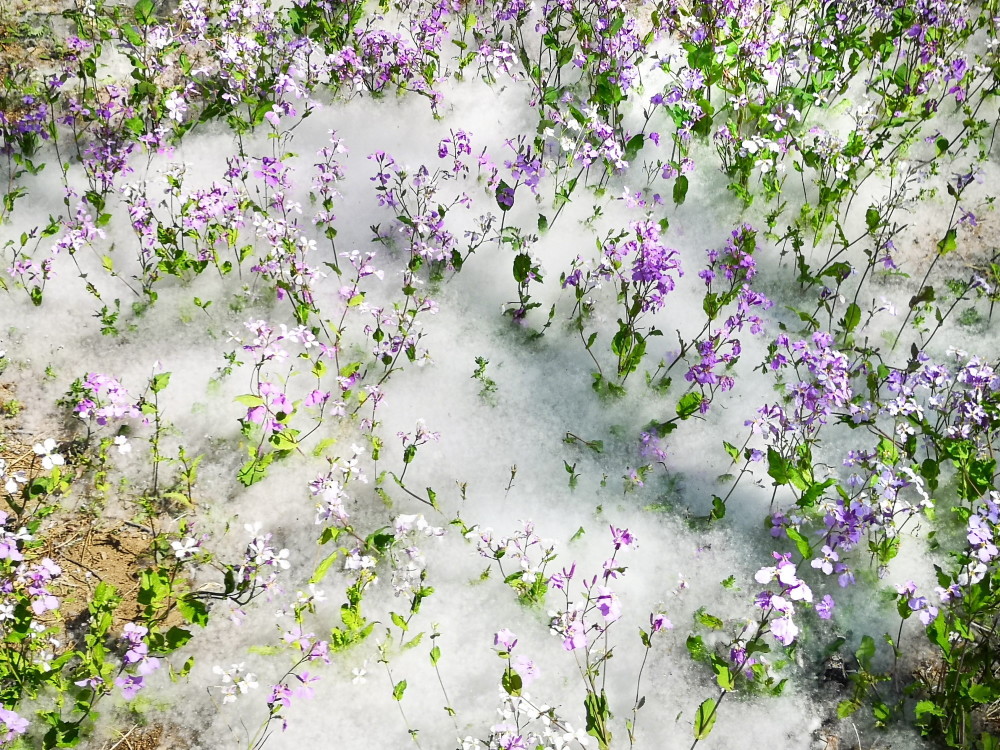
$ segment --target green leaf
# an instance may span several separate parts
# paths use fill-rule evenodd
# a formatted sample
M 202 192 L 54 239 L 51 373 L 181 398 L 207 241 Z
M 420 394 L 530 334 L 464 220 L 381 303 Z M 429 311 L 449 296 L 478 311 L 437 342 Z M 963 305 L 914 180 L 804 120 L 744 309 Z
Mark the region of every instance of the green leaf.
M 407 686 L 406 680 L 402 680 L 395 684 L 393 688 L 393 698 L 397 701 L 401 701 L 402 698 Z
M 918 722 L 928 715 L 942 717 L 946 716 L 945 710 L 940 706 L 929 700 L 922 700 L 917 703 L 915 707 L 915 715 Z
M 390 616 L 393 623 L 403 631 L 407 631 L 409 627 L 405 619 L 399 614 L 394 612 L 390 612 Z
M 308 581 L 313 584 L 318 584 L 323 580 L 332 565 L 340 555 L 341 550 L 337 549 L 321 561 Z
M 712 506 L 709 516 L 709 521 L 715 521 L 720 520 L 726 516 L 726 506 L 725 502 L 721 497 L 713 495 Z
M 150 388 L 153 393 L 158 393 L 165 389 L 168 385 L 170 380 L 171 374 L 170 372 L 165 372 L 153 376 L 150 383 Z
M 681 175 L 676 177 L 673 188 L 673 200 L 676 205 L 682 205 L 685 201 L 688 190 L 689 181 L 686 175 Z
M 436 645 L 429 651 L 429 657 L 432 665 L 436 666 L 440 659 L 441 653 L 440 649 Z
M 698 708 L 696 712 L 694 726 L 694 736 L 696 740 L 703 740 L 707 738 L 711 732 L 717 718 L 716 701 L 710 698 L 704 701 Z
M 523 684 L 521 676 L 514 670 L 508 667 L 503 674 L 501 682 L 504 690 L 510 695 L 516 697 L 520 696 Z
M 713 630 L 723 630 L 724 624 L 722 619 L 704 611 L 703 609 L 699 609 L 694 615 L 697 622 Z
M 995 692 L 986 685 L 975 683 L 969 686 L 967 693 L 972 700 L 978 703 L 991 703 L 995 698 Z
M 678 402 L 676 409 L 676 413 L 682 420 L 686 420 L 699 411 L 703 401 L 702 395 L 699 393 L 691 392 L 684 395 Z
M 718 685 L 721 689 L 729 691 L 733 690 L 735 685 L 733 673 L 727 665 L 716 665 L 716 677 Z
M 403 644 L 401 650 L 405 651 L 414 648 L 419 645 L 422 641 L 424 634 L 422 631 L 413 638 Z
M 893 466 L 897 464 L 900 458 L 900 453 L 894 441 L 882 436 L 876 448 L 876 453 L 879 460 L 883 463 Z
M 937 243 L 938 249 L 941 255 L 945 255 L 953 251 L 957 248 L 957 230 L 954 228 L 950 228 L 946 233 L 945 237 Z
M 850 332 L 856 329 L 860 322 L 862 316 L 860 307 L 855 303 L 851 303 L 848 307 L 843 320 L 843 325 L 845 332 Z
M 154 5 L 153 0 L 138 0 L 134 9 L 136 21 L 141 25 L 146 26 L 152 25 L 155 21 L 154 14 Z
M 710 654 L 701 636 L 688 636 L 686 642 L 686 646 L 693 660 L 701 662 L 706 661 L 710 658 Z
M 837 707 L 837 715 L 839 719 L 847 718 L 858 710 L 861 706 L 860 702 L 853 700 L 846 700 L 840 702 Z
M 525 253 L 519 253 L 515 258 L 513 264 L 513 275 L 515 280 L 519 285 L 526 281 L 531 270 L 531 259 L 529 255 Z
M 800 555 L 805 559 L 808 559 L 812 557 L 812 551 L 811 546 L 807 539 L 799 532 L 796 529 L 788 527 L 785 531 L 789 539 L 795 543 Z
M 139 47 L 143 46 L 143 41 L 136 28 L 130 24 L 124 24 L 121 28 L 121 32 L 125 39 L 135 47 Z
M 876 647 L 874 639 L 870 635 L 865 635 L 862 639 L 860 646 L 855 653 L 855 655 L 859 663 L 865 671 L 870 671 L 871 667 L 871 660 L 874 656 L 876 652 Z
M 779 486 L 784 485 L 789 483 L 789 462 L 776 450 L 769 446 L 767 455 L 768 465 L 768 475 L 773 479 L 775 484 Z
M 164 636 L 163 649 L 167 651 L 174 651 L 185 645 L 193 636 L 189 630 L 175 626 L 168 629 Z
M 932 286 L 923 286 L 918 294 L 913 296 L 909 301 L 908 305 L 911 310 L 917 307 L 918 305 L 935 301 L 936 297 L 935 291 Z
M 201 626 L 207 625 L 209 617 L 206 605 L 200 600 L 187 597 L 178 600 L 177 605 L 179 610 L 182 615 L 188 622 Z
M 269 453 L 259 458 L 253 458 L 241 467 L 237 475 L 238 479 L 243 485 L 248 487 L 264 479 L 267 475 L 267 468 L 274 459 L 274 453 Z
M 740 459 L 740 453 L 739 449 L 735 446 L 728 442 L 724 441 L 723 444 L 726 452 L 730 457 L 734 463 L 738 462 Z
M 282 652 L 282 647 L 274 645 L 256 645 L 248 647 L 248 652 L 254 654 L 264 656 L 273 656 Z
M 623 159 L 628 162 L 633 162 L 644 145 L 645 139 L 644 135 L 640 133 L 632 136 L 626 144 L 624 150 Z
M 606 695 L 602 690 L 600 695 L 589 691 L 585 699 L 586 722 L 585 727 L 587 733 L 597 739 L 599 750 L 608 750 L 611 740 L 611 735 L 607 728 L 610 712 Z
M 881 219 L 878 209 L 871 205 L 866 212 L 866 222 L 869 232 L 874 232 L 877 228 Z

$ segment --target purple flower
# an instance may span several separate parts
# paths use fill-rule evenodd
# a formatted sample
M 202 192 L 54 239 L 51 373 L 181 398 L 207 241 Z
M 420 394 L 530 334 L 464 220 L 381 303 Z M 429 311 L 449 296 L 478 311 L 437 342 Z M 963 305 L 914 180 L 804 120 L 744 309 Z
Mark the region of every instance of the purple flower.
M 620 529 L 610 525 L 613 540 L 616 550 L 623 546 L 628 547 L 635 545 L 637 541 L 634 535 L 627 529 Z
M 596 586 L 598 594 L 596 602 L 599 611 L 608 623 L 613 622 L 619 618 L 621 614 L 621 604 L 616 594 L 606 587 L 600 586 Z
M 495 633 L 494 640 L 494 646 L 499 647 L 500 651 L 510 653 L 517 643 L 517 638 L 515 634 L 508 629 L 505 628 Z
M 831 618 L 835 603 L 831 596 L 825 595 L 821 601 L 815 604 L 815 609 L 818 616 L 822 619 L 827 620 Z
M 583 623 L 577 620 L 570 623 L 563 641 L 563 648 L 567 651 L 571 651 L 587 647 L 587 640 Z
M 291 705 L 291 700 L 293 695 L 291 690 L 285 682 L 272 686 L 272 690 L 267 702 L 268 706 L 273 709 L 277 704 L 287 708 Z
M 12 710 L 0 707 L 0 723 L 2 723 L 0 731 L 5 730 L 4 734 L 0 734 L 0 741 L 6 743 L 11 741 L 18 736 L 25 733 L 29 725 L 29 721 Z
M 778 642 L 786 646 L 791 644 L 795 639 L 798 634 L 799 630 L 789 615 L 773 620 L 770 624 L 771 633 Z
M 133 699 L 138 692 L 144 687 L 143 682 L 143 676 L 124 674 L 115 679 L 115 684 L 121 688 L 123 697 L 127 700 Z
M 522 679 L 522 684 L 526 687 L 540 675 L 540 671 L 535 663 L 529 658 L 523 655 L 519 655 L 513 661 L 512 668 Z
M 654 633 L 658 632 L 662 629 L 673 629 L 673 623 L 662 614 L 655 614 L 657 615 L 650 614 L 650 623 L 652 632 Z

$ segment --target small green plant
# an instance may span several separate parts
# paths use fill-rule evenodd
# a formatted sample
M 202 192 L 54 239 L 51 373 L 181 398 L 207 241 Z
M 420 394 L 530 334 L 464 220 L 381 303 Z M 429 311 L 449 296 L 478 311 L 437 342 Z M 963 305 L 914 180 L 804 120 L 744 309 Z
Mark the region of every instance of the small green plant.
M 479 393 L 480 398 L 492 405 L 495 403 L 494 395 L 497 390 L 497 385 L 495 381 L 485 373 L 490 361 L 481 356 L 475 358 L 476 369 L 471 377 L 479 382 L 481 386 Z

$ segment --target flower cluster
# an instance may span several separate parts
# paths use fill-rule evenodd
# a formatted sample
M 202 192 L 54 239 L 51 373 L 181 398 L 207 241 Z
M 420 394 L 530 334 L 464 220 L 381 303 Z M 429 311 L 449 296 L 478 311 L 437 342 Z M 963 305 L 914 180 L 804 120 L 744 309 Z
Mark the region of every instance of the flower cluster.
M 239 696 L 259 687 L 256 674 L 246 671 L 244 663 L 232 664 L 227 670 L 217 665 L 213 667 L 213 672 L 221 678 L 221 684 L 216 686 L 221 690 L 223 704 L 235 702 Z
M 799 628 L 792 618 L 795 613 L 793 602 L 799 601 L 809 603 L 813 602 L 813 594 L 808 585 L 798 577 L 789 553 L 780 554 L 775 551 L 776 566 L 761 568 L 755 575 L 755 579 L 758 583 L 766 585 L 778 581 L 778 592 L 768 589 L 758 593 L 755 599 L 755 605 L 764 612 L 764 619 L 772 636 L 781 644 L 786 646 L 792 644 L 799 632 Z M 829 618 L 832 604 L 825 596 L 822 605 L 817 605 L 817 611 L 821 617 Z
M 390 551 L 390 558 L 392 569 L 391 583 L 395 596 L 404 596 L 408 597 L 419 596 L 424 587 L 423 583 L 426 577 L 426 560 L 421 550 L 414 542 L 422 537 L 441 538 L 445 532 L 444 528 L 430 525 L 422 514 L 398 515 L 393 521 L 394 539 Z
M 67 396 L 67 402 L 72 404 L 72 410 L 80 419 L 91 420 L 102 426 L 142 417 L 141 399 L 137 399 L 114 377 L 99 373 L 88 373 L 85 377 L 74 381 Z
M 514 588 L 522 599 L 533 602 L 541 601 L 552 580 L 544 574 L 548 564 L 556 559 L 555 541 L 543 539 L 535 534 L 534 522 L 523 520 L 521 530 L 507 537 L 495 537 L 492 529 L 475 527 L 469 530 L 467 537 L 474 540 L 480 555 L 496 562 L 505 581 Z M 513 563 L 515 570 L 504 569 L 506 563 Z
M 245 524 L 245 529 L 252 537 L 244 552 L 242 561 L 233 570 L 240 599 L 248 600 L 262 593 L 271 591 L 276 586 L 277 576 L 281 570 L 287 570 L 290 566 L 288 549 L 277 550 L 272 543 L 272 533 L 261 533 L 260 523 L 255 524 Z

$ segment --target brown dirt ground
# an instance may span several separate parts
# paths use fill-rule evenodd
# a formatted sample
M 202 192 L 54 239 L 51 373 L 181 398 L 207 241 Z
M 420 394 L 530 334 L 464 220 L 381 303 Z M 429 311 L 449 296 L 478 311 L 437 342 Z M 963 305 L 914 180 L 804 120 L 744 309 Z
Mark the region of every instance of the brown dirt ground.
M 66 644 L 73 639 L 68 629 L 85 621 L 88 602 L 98 583 L 105 582 L 114 586 L 123 599 L 116 613 L 114 629 L 120 629 L 124 622 L 135 619 L 143 610 L 137 599 L 139 589 L 138 572 L 148 559 L 151 536 L 149 531 L 128 521 L 111 522 L 85 513 L 62 508 L 45 520 L 37 536 L 45 540 L 39 555 L 51 557 L 63 570 L 63 575 L 53 591 L 62 601 L 61 616 L 66 629 L 61 640 Z M 129 729 L 112 729 L 110 738 L 104 740 L 99 750 L 181 750 L 191 744 L 181 739 L 183 732 L 157 724 L 145 726 L 134 723 Z M 31 478 L 39 472 L 31 441 L 23 442 L 15 436 L 16 415 L 9 415 L 2 407 L 15 399 L 13 388 L 8 384 L 0 384 L 0 458 L 6 460 L 10 470 L 25 470 Z M 12 510 L 0 501 L 0 509 Z

